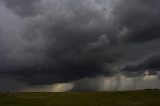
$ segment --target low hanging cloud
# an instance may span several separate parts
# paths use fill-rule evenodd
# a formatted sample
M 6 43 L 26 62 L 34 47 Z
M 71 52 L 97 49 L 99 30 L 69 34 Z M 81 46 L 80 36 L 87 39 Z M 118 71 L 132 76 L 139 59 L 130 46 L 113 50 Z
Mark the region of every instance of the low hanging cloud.
M 135 77 L 130 77 L 123 75 L 117 75 L 110 77 L 106 77 L 102 76 L 95 78 L 86 78 L 76 81 L 73 83 L 74 85 L 71 91 L 102 91 L 117 91 L 130 90 L 134 90 L 151 89 L 160 88 L 159 80 L 160 82 L 160 80 L 157 75 L 149 75 L 149 73 L 147 72 L 145 72 L 144 75 L 139 76 Z
M 67 89 L 90 91 L 99 90 L 102 85 L 101 84 L 104 80 L 98 79 L 96 78 L 101 76 L 110 77 L 114 77 L 120 79 L 114 75 L 125 72 L 124 75 L 127 73 L 132 76 L 136 77 L 143 74 L 147 69 L 152 73 L 159 69 L 158 64 L 159 60 L 150 58 L 144 61 L 144 58 L 160 53 L 159 46 L 159 33 L 160 35 L 159 26 L 159 1 L 143 0 L 85 0 L 81 1 L 69 0 L 36 0 L 32 1 L 20 0 L 0 0 L 0 74 L 1 78 L 8 80 L 8 84 L 12 80 L 16 81 L 24 86 L 28 86 L 34 88 L 33 86 L 47 86 L 59 84 L 53 89 L 66 88 L 66 83 L 72 83 L 73 87 Z M 80 85 L 86 86 L 81 83 L 86 81 L 91 84 L 86 88 Z M 137 63 L 130 66 L 128 63 L 133 63 Z M 119 83 L 115 83 L 118 89 Z M 98 86 L 93 87 L 95 82 Z M 136 51 L 142 52 L 137 54 Z M 133 72 L 140 73 L 135 75 L 136 74 Z M 157 76 L 157 73 L 153 74 Z
M 73 92 L 77 92 L 81 91 L 86 92 L 103 91 L 116 91 L 133 90 L 151 89 L 156 89 L 160 88 L 159 80 L 160 82 L 160 80 L 157 75 L 148 75 L 150 74 L 146 71 L 143 75 L 135 77 L 130 77 L 122 75 L 117 75 L 110 77 L 101 76 L 94 78 L 84 78 L 80 80 L 78 80 L 68 83 L 60 83 L 48 85 L 32 86 L 29 87 L 23 86 L 23 90 L 22 88 L 18 91 L 27 92 L 25 91 L 32 92 L 68 92 L 66 91 Z
M 147 70 L 151 73 L 149 74 L 156 75 L 160 69 L 160 65 L 159 67 L 160 61 L 160 56 L 158 55 L 154 56 L 151 56 L 142 62 L 140 63 L 138 63 L 134 65 L 126 65 L 123 69 L 123 70 L 131 72 L 135 72 L 141 74 L 145 72 Z

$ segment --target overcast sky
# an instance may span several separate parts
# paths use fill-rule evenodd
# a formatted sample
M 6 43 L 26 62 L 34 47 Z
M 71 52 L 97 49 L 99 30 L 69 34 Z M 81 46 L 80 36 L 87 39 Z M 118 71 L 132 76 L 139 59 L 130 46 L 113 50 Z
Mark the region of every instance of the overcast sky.
M 160 39 L 160 0 L 0 0 L 0 91 L 10 90 L 13 91 L 52 91 L 56 92 L 61 91 L 95 91 L 140 89 L 151 88 L 160 88 Z

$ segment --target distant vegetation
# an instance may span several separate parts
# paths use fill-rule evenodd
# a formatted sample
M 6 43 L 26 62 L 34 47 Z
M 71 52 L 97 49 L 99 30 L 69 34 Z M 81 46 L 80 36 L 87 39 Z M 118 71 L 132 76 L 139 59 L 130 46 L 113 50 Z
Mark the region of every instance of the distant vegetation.
M 133 91 L 113 92 L 88 92 L 83 93 L 78 92 L 58 93 L 0 93 L 0 106 L 160 106 L 160 92 L 159 90 L 147 89 L 146 90 L 140 91 Z

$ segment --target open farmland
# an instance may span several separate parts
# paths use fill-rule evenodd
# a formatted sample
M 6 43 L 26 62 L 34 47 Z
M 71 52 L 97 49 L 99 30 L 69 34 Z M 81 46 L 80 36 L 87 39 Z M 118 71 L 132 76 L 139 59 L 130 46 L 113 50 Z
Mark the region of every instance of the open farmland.
M 160 106 L 160 91 L 126 91 L 122 92 L 86 92 L 82 93 L 78 92 L 58 93 L 1 93 L 0 96 L 0 106 Z

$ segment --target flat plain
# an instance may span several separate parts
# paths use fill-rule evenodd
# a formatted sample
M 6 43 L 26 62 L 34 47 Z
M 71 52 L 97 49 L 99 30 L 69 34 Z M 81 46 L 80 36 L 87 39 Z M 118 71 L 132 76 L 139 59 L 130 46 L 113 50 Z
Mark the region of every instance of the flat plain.
M 160 91 L 157 90 L 153 91 L 155 90 L 148 91 L 150 90 L 143 90 L 141 91 L 131 91 L 103 92 L 76 92 L 58 93 L 54 93 L 50 92 L 46 93 L 38 92 L 40 93 L 0 93 L 0 106 L 160 106 Z

